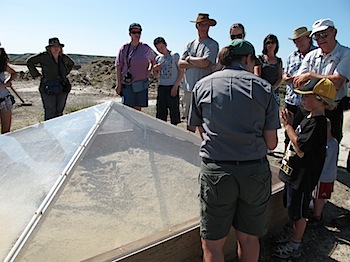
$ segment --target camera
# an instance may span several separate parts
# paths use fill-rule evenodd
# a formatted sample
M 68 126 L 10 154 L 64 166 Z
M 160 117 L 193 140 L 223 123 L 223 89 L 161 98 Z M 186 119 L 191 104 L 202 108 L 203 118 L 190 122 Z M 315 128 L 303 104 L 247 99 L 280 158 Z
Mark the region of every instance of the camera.
M 132 75 L 129 73 L 131 72 L 127 72 L 124 78 L 124 82 L 129 83 L 132 81 Z

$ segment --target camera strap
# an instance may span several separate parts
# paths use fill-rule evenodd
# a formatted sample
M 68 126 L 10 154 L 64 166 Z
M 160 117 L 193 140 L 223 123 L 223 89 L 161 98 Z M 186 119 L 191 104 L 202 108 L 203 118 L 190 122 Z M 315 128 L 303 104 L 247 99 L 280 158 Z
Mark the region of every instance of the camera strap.
M 129 56 L 130 49 L 131 43 L 130 41 L 130 45 L 129 43 L 126 56 L 127 63 L 127 67 L 128 71 L 129 71 L 131 60 L 134 55 L 135 54 L 137 49 L 140 44 L 141 43 L 138 43 L 134 51 L 130 57 Z

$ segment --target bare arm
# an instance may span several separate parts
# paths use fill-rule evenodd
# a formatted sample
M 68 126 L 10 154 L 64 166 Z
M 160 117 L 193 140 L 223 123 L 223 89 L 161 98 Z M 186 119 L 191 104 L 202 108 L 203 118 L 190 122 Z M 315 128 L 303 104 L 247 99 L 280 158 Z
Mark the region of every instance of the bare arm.
M 171 96 L 175 97 L 177 95 L 178 89 L 182 80 L 182 79 L 184 75 L 185 70 L 180 68 L 179 69 L 179 74 L 177 79 L 171 90 Z
M 116 91 L 118 95 L 121 95 L 121 68 L 116 68 L 116 75 L 117 79 L 115 80 L 117 80 L 116 87 Z
M 193 67 L 191 64 L 188 64 L 190 63 L 185 60 L 181 59 L 180 58 L 178 65 L 179 69 L 185 69 Z
M 260 77 L 261 77 L 261 66 L 255 66 L 254 69 L 254 74 Z
M 199 133 L 200 136 L 202 140 L 204 140 L 203 133 L 203 127 L 201 126 L 197 126 Z
M 190 68 L 192 67 L 205 68 L 209 66 L 210 66 L 211 62 L 208 59 L 200 57 L 187 56 L 185 60 L 181 59 L 180 61 L 179 59 L 179 65 L 178 63 L 179 68 L 184 69 Z
M 198 57 L 188 56 L 187 58 L 186 56 L 186 61 L 191 65 L 193 65 L 193 67 L 205 68 L 209 66 L 211 64 L 209 60 L 206 58 Z
M 159 78 L 160 76 L 160 64 L 154 64 L 153 69 L 153 71 L 154 77 Z
M 297 142 L 298 137 L 292 125 L 294 117 L 293 113 L 286 109 L 281 109 L 280 114 L 280 119 L 290 140 L 292 143 L 295 150 L 299 156 L 303 156 L 304 152 L 298 147 Z
M 0 88 L 4 88 L 11 87 L 12 85 L 12 80 L 14 80 L 17 76 L 17 75 L 16 71 L 9 66 L 7 64 L 6 71 L 6 72 L 10 74 L 9 78 L 4 81 L 4 83 L 0 82 Z
M 309 73 L 304 73 L 298 76 L 294 77 L 293 83 L 296 88 L 298 88 L 302 86 L 309 80 L 313 78 L 327 78 L 332 81 L 335 86 L 336 89 L 338 90 L 343 86 L 347 79 L 343 76 L 337 73 L 328 75 L 323 75 L 312 72 L 307 72 Z
M 278 74 L 278 78 L 276 82 L 273 86 L 273 87 L 275 90 L 278 89 L 282 81 L 282 71 L 283 73 L 282 63 L 280 63 L 279 71 Z
M 277 131 L 278 130 L 265 130 L 263 134 L 265 142 L 267 146 L 267 149 L 272 150 L 276 148 L 278 142 Z

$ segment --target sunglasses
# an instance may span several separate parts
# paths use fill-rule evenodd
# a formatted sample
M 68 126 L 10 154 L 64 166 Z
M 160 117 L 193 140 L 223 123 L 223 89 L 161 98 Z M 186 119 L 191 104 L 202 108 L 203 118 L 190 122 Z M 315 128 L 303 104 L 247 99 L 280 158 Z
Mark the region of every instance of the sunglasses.
M 131 34 L 141 34 L 141 31 L 131 31 Z
M 319 40 L 321 38 L 325 38 L 329 35 L 327 34 L 331 32 L 329 30 L 328 32 L 316 33 L 311 37 L 315 40 Z
M 274 41 L 268 41 L 264 43 L 266 44 L 264 45 L 275 44 L 277 43 Z
M 239 34 L 235 35 L 231 34 L 231 36 L 230 34 L 231 40 L 238 39 L 243 39 L 243 34 Z

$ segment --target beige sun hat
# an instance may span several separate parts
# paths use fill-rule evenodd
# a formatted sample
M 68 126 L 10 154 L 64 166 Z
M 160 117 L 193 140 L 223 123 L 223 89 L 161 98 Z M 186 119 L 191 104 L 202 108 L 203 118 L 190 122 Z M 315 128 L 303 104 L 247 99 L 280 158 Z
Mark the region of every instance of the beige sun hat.
M 294 40 L 303 36 L 308 36 L 309 38 L 309 36 L 311 32 L 311 31 L 308 30 L 307 27 L 303 26 L 301 27 L 297 27 L 299 28 L 294 29 L 293 33 L 293 37 L 287 39 L 292 40 Z

